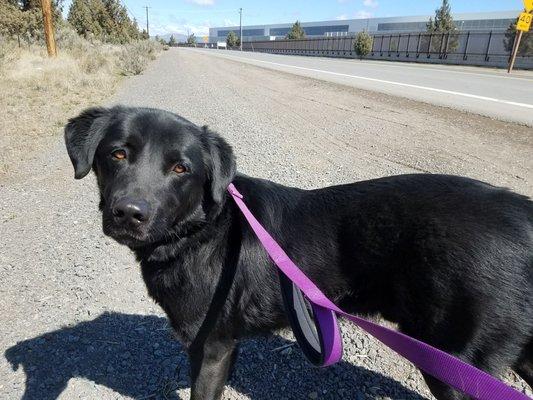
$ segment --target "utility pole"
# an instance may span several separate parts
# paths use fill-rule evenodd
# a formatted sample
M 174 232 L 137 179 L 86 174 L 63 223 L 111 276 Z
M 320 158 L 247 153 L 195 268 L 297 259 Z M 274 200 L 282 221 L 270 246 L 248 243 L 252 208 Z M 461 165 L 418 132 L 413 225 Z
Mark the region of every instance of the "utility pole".
M 240 51 L 242 51 L 243 40 L 242 31 L 242 8 L 239 9 L 240 17 L 240 38 L 239 42 L 240 46 Z
M 149 13 L 148 9 L 152 7 L 147 6 L 143 7 L 146 9 L 146 29 L 148 37 L 148 38 L 150 37 L 149 32 Z
M 52 15 L 51 0 L 41 0 L 41 4 L 42 8 L 45 37 L 47 48 L 47 50 L 49 57 L 55 57 L 57 54 L 56 45 L 54 35 L 53 22 Z

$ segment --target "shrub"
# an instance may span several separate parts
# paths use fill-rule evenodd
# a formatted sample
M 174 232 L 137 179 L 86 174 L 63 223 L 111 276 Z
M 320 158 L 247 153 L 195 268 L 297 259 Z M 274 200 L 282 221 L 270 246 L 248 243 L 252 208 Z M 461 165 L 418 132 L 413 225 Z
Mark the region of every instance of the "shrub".
M 361 59 L 369 54 L 372 50 L 373 39 L 368 33 L 363 31 L 364 32 L 359 32 L 356 36 L 354 44 L 354 49 L 356 53 L 359 57 Z
M 0 71 L 4 69 L 7 66 L 11 64 L 20 57 L 20 50 L 14 42 L 0 36 Z
M 144 40 L 140 41 L 137 41 L 123 47 L 118 56 L 118 65 L 120 72 L 124 75 L 138 75 L 143 72 L 149 62 L 150 61 L 155 59 L 157 54 L 162 47 L 160 43 L 150 40 Z

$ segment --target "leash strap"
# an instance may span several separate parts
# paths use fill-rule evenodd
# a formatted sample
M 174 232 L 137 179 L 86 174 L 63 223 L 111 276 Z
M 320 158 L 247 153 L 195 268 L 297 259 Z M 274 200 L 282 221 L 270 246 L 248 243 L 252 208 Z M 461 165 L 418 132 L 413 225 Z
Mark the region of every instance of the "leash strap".
M 227 189 L 266 251 L 277 266 L 283 273 L 305 296 L 311 304 L 314 312 L 317 328 L 321 333 L 323 346 L 322 365 L 327 366 L 339 361 L 342 356 L 342 342 L 335 314 L 345 317 L 411 362 L 421 370 L 445 383 L 477 400 L 531 400 L 530 398 L 514 389 L 488 374 L 470 365 L 455 357 L 425 343 L 399 332 L 392 330 L 345 312 L 339 308 L 323 294 L 319 288 L 297 267 L 280 246 L 257 220 L 245 204 L 243 198 L 234 185 L 230 184 Z

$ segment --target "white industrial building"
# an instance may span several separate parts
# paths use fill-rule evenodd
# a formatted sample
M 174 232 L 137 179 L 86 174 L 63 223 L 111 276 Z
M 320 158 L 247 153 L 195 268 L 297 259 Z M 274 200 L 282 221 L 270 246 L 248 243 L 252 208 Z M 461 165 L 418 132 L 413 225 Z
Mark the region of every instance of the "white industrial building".
M 372 33 L 386 33 L 419 32 L 426 30 L 426 24 L 431 16 L 426 14 L 425 16 L 415 16 L 340 20 L 311 22 L 302 22 L 301 25 L 308 37 L 327 36 L 341 36 L 354 34 L 363 30 Z M 521 10 L 506 11 L 471 13 L 458 13 L 452 15 L 459 31 L 491 31 L 498 32 L 505 31 L 518 15 Z M 290 23 L 261 25 L 249 25 L 243 26 L 243 35 L 244 41 L 263 40 L 273 40 L 284 37 L 293 25 L 293 21 Z M 224 41 L 228 33 L 233 30 L 239 36 L 239 25 L 230 27 L 217 27 L 209 29 L 209 43 Z

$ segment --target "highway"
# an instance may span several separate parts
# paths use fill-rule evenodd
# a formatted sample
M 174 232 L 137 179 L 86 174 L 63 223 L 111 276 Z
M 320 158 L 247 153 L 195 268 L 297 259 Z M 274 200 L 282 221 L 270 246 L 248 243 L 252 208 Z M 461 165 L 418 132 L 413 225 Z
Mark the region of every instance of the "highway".
M 322 80 L 407 98 L 487 116 L 496 119 L 524 124 L 533 126 L 533 71 L 518 71 L 509 76 L 505 70 L 462 66 L 457 66 L 346 59 L 285 55 L 206 49 L 189 49 L 189 50 L 281 71 Z

